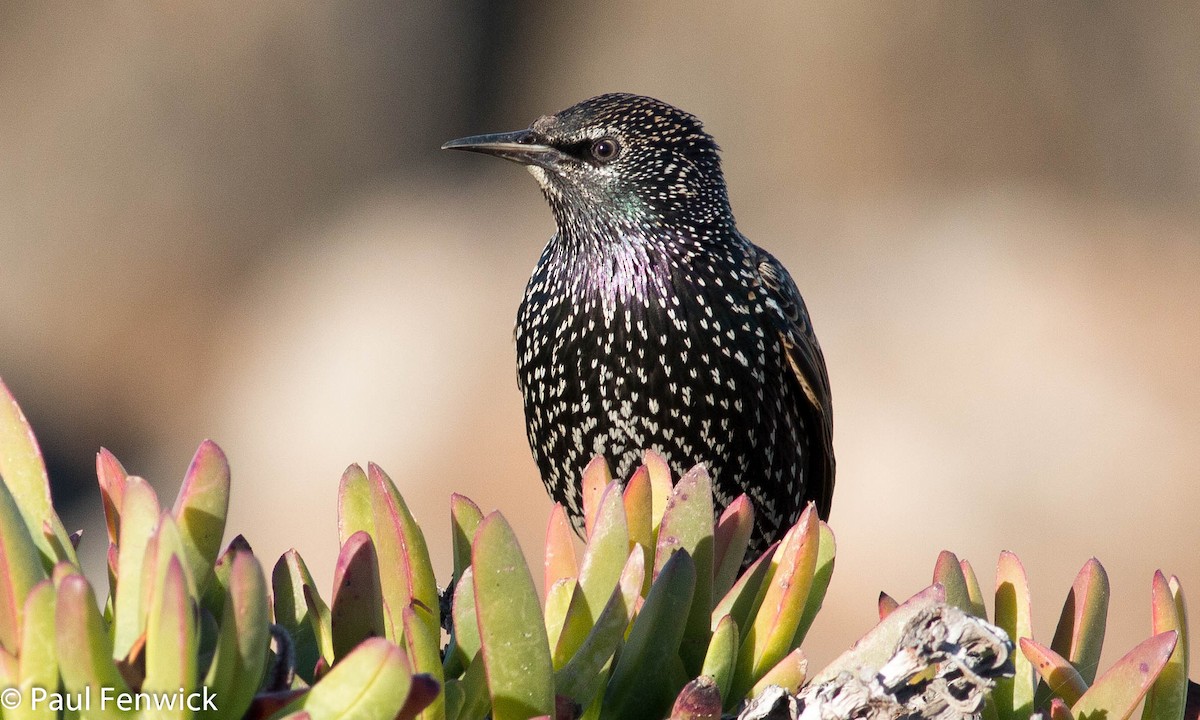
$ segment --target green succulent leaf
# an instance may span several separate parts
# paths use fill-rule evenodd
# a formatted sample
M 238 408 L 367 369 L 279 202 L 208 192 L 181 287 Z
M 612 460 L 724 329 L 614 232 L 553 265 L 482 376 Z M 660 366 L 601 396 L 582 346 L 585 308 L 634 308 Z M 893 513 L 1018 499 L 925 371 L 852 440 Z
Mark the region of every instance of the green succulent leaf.
M 24 698 L 29 698 L 33 687 L 54 691 L 59 686 L 59 669 L 54 640 L 56 605 L 55 590 L 51 580 L 45 579 L 34 585 L 25 599 L 18 662 L 19 684 Z M 6 708 L 4 716 L 13 720 L 20 720 L 24 718 L 55 718 L 58 714 L 46 704 L 35 708 L 27 701 L 14 708 Z
M 742 494 L 722 512 L 714 532 L 714 565 L 713 598 L 723 598 L 735 581 L 747 553 L 754 520 L 753 506 L 747 495 Z
M 403 631 L 404 645 L 413 671 L 435 681 L 433 697 L 421 703 L 421 709 L 412 715 L 418 715 L 425 720 L 446 720 L 446 709 L 444 696 L 436 691 L 444 681 L 440 651 L 440 632 L 432 632 L 414 609 L 410 607 L 403 610 Z
M 339 543 L 344 546 L 349 538 L 357 532 L 361 531 L 375 535 L 375 519 L 372 501 L 372 489 L 366 474 L 357 463 L 350 465 L 344 472 L 339 483 L 338 498 L 338 521 Z
M 119 539 L 120 513 L 128 473 L 114 455 L 102 447 L 96 457 L 96 464 L 97 474 L 106 521 L 106 526 L 110 545 L 117 545 Z
M 63 685 L 66 692 L 79 693 L 90 687 L 94 697 L 98 696 L 101 688 L 110 688 L 117 693 L 127 692 L 128 688 L 113 659 L 113 650 L 104 622 L 99 613 L 92 589 L 84 577 L 77 574 L 68 574 L 58 583 L 55 613 L 54 644 L 59 662 Z M 103 707 L 95 707 L 88 717 L 109 720 L 120 716 L 115 706 L 110 704 Z
M 672 472 L 664 457 L 654 450 L 646 450 L 643 455 L 643 464 L 649 476 L 652 494 L 652 517 L 653 529 L 656 539 L 660 528 L 660 524 L 674 484 Z
M 772 685 L 780 686 L 792 694 L 797 693 L 803 684 L 807 673 L 808 662 L 807 658 L 801 649 L 796 648 L 765 673 L 754 686 L 750 692 L 751 697 L 761 694 L 766 688 Z
M 39 558 L 38 550 L 13 496 L 5 482 L 0 482 L 0 646 L 9 653 L 15 655 L 19 647 L 25 598 L 34 586 L 47 577 L 46 569 Z M 6 397 L 0 384 L 0 409 L 6 404 Z
M 653 552 L 655 548 L 655 520 L 653 514 L 653 494 L 648 471 L 644 465 L 637 469 L 626 484 L 623 495 L 623 501 L 629 532 L 630 541 L 642 547 L 647 566 L 653 566 Z M 648 572 L 642 593 L 648 592 L 651 578 Z
M 150 485 L 140 477 L 130 476 L 127 480 L 122 499 L 117 581 L 113 603 L 114 638 L 113 642 L 115 657 L 120 658 L 126 657 L 145 626 L 145 613 L 142 602 L 144 593 L 142 574 L 149 544 L 159 520 L 160 509 L 157 497 Z
M 679 608 L 690 607 L 696 582 L 696 567 L 685 549 L 674 553 L 662 568 L 633 624 L 604 693 L 600 717 L 604 720 L 615 718 L 634 720 L 663 717 L 687 680 L 678 655 L 688 620 Z
M 740 639 L 737 625 L 731 616 L 725 615 L 718 621 L 713 633 L 700 675 L 712 678 L 719 691 L 721 697 L 726 699 L 725 706 L 730 710 L 741 698 L 734 699 L 731 694 L 732 685 L 736 668 L 737 655 Z
M 759 608 L 752 623 L 748 627 L 740 650 L 733 694 L 741 697 L 771 668 L 781 660 L 793 649 L 792 641 L 800 624 L 813 582 L 820 548 L 820 522 L 814 507 L 811 503 L 784 537 L 772 560 L 772 571 L 760 590 Z
M 568 656 L 581 643 L 612 594 L 617 585 L 630 553 L 630 541 L 622 496 L 619 485 L 612 483 L 607 486 L 601 496 L 580 566 L 579 587 L 583 608 L 582 613 L 569 613 L 560 643 L 568 642 Z
M 841 672 L 853 672 L 862 667 L 881 667 L 890 659 L 896 648 L 905 627 L 916 615 L 937 603 L 945 602 L 944 588 L 935 583 L 913 596 L 899 606 L 851 647 L 818 673 L 810 682 L 821 683 L 837 677 Z
M 1178 639 L 1178 633 L 1172 630 L 1155 635 L 1141 643 L 1119 660 L 1100 677 L 1071 707 L 1072 714 L 1080 720 L 1127 720 L 1142 700 L 1170 658 Z
M 1156 571 L 1152 585 L 1152 628 L 1155 635 L 1175 630 L 1178 634 L 1178 641 L 1169 659 L 1147 694 L 1141 720 L 1177 720 L 1183 716 L 1186 703 L 1189 665 L 1187 623 L 1184 599 L 1178 579 L 1172 575 L 1169 581 L 1161 571 Z
M 711 615 L 711 621 L 713 628 L 725 614 L 731 616 L 739 628 L 747 627 L 757 610 L 761 599 L 760 591 L 763 583 L 770 573 L 772 558 L 779 544 L 774 542 L 765 552 L 746 569 L 732 587 L 716 605 Z
M 1020 638 L 1019 643 L 1021 651 L 1028 659 L 1038 674 L 1045 682 L 1049 692 L 1065 701 L 1069 705 L 1074 705 L 1088 689 L 1088 684 L 1070 662 L 1051 648 L 1046 647 L 1028 638 Z
M 562 633 L 568 617 L 573 613 L 580 614 L 584 613 L 582 597 L 578 590 L 578 581 L 574 578 L 562 578 L 554 583 L 548 590 L 545 600 L 544 618 L 547 635 L 550 646 L 555 649 L 553 656 L 554 666 L 558 670 L 569 658 L 564 651 L 569 643 L 562 642 Z M 562 646 L 563 652 L 558 651 Z
M 261 684 L 265 669 L 269 645 L 267 587 L 261 566 L 252 553 L 242 550 L 233 550 L 229 562 L 229 573 L 221 624 L 212 663 L 209 667 L 204 684 L 219 701 L 218 711 L 200 715 L 214 718 L 241 717 L 250 704 Z
M 477 653 L 467 667 L 460 680 L 447 680 L 447 691 L 452 686 L 456 687 L 462 696 L 461 704 L 454 715 L 447 714 L 449 720 L 483 720 L 487 715 L 490 708 L 490 699 L 485 668 L 481 653 Z
M 413 605 L 420 613 L 423 621 L 435 632 L 440 630 L 438 589 L 424 536 L 394 484 L 382 469 L 372 463 L 368 465 L 368 478 L 371 483 L 376 533 L 373 537 L 378 557 L 384 602 L 389 624 L 394 631 L 402 627 L 403 608 Z
M 301 586 L 310 626 L 319 652 L 318 659 L 313 671 L 314 679 L 319 674 L 315 668 L 323 664 L 327 668 L 333 665 L 335 657 L 331 624 L 331 612 L 329 607 L 320 596 L 315 587 L 309 583 Z
M 967 587 L 969 605 L 968 612 L 974 616 L 986 620 L 987 618 L 987 613 L 982 591 L 977 576 L 968 560 L 962 559 L 960 564 Z
M 819 530 L 819 544 L 812 583 L 805 603 L 803 612 L 791 643 L 791 647 L 800 647 L 821 608 L 832 577 L 836 553 L 836 539 L 831 528 L 821 520 Z
M 1106 619 L 1109 600 L 1109 580 L 1105 571 L 1097 559 L 1091 558 L 1083 567 L 1078 574 L 1067 597 L 1051 646 L 1058 654 L 1069 659 L 1086 683 L 1090 684 L 1096 676 L 1106 628 Z
M 166 695 L 178 692 L 189 693 L 197 687 L 197 636 L 194 605 L 188 591 L 188 583 L 180 556 L 171 554 L 164 571 L 156 579 L 153 597 L 148 609 L 145 653 L 146 673 L 141 690 Z M 191 718 L 191 712 L 180 702 L 172 709 L 160 708 L 156 715 L 161 718 Z
M 44 573 L 60 561 L 67 561 L 78 566 L 78 561 L 72 544 L 52 505 L 48 478 L 37 441 L 27 420 L 5 383 L 0 378 L 0 477 L 17 509 L 17 517 L 25 524 L 27 532 L 39 551 Z M 3 522 L 8 523 L 10 518 L 4 517 Z
M 561 580 L 568 579 L 575 581 L 579 576 L 578 564 L 574 548 L 574 535 L 564 509 L 560 503 L 555 503 L 551 511 L 547 526 L 544 561 L 544 587 L 548 596 L 551 589 Z
M 933 582 L 942 585 L 945 589 L 947 605 L 948 604 L 970 613 L 971 604 L 967 582 L 961 565 L 955 554 L 949 551 L 942 551 L 936 561 L 933 577 Z
M 1015 643 L 1021 638 L 1032 638 L 1031 605 L 1029 585 L 1023 565 L 1015 554 L 1004 550 L 998 560 L 996 572 L 995 609 L 995 624 L 1004 630 Z M 1000 720 L 1013 720 L 1028 718 L 1033 710 L 1034 695 L 1037 683 L 1032 663 L 1024 653 L 1016 652 L 1011 655 L 1014 665 L 1014 674 L 1012 678 L 1005 677 L 997 678 L 992 696 Z
M 582 501 L 583 501 L 586 536 L 590 540 L 593 530 L 593 522 L 601 503 L 602 496 L 606 489 L 613 481 L 612 473 L 603 455 L 596 455 L 584 469 L 581 480 Z
M 456 586 L 452 606 L 454 653 L 460 656 L 459 662 L 463 662 L 479 653 L 481 643 L 475 605 L 474 571 L 469 564 L 465 569 Z
M 496 720 L 520 719 L 553 713 L 555 707 L 551 655 L 533 580 L 512 529 L 501 515 L 492 512 L 480 524 L 473 542 L 475 605 L 484 661 L 492 703 L 492 717 Z
M 221 449 L 212 440 L 205 440 L 199 446 L 188 469 L 172 511 L 183 541 L 184 557 L 195 588 L 203 589 L 207 583 L 214 563 L 220 552 L 228 509 L 230 489 L 230 471 L 227 459 Z
M 642 546 L 635 544 L 623 570 L 618 585 L 614 590 L 592 629 L 578 649 L 555 675 L 556 692 L 582 705 L 588 704 L 600 689 L 601 671 L 611 659 L 624 638 L 624 634 L 633 616 L 645 574 L 645 562 Z
M 401 711 L 410 692 L 412 677 L 404 652 L 385 638 L 369 638 L 357 647 L 323 677 L 306 693 L 271 717 L 282 718 L 294 713 L 306 712 L 312 720 L 350 720 L 354 718 L 393 718 Z
M 453 553 L 453 577 L 457 582 L 471 562 L 471 542 L 477 528 L 483 517 L 481 510 L 473 501 L 462 495 L 454 493 L 451 498 L 452 543 Z
M 332 634 L 334 658 L 341 659 L 367 637 L 383 637 L 386 633 L 379 567 L 371 537 L 367 532 L 360 530 L 350 536 L 342 547 L 335 567 L 333 595 L 330 610 L 330 626 Z
M 313 683 L 313 671 L 320 654 L 313 624 L 310 620 L 304 590 L 306 586 L 312 589 L 314 582 L 303 560 L 296 550 L 290 549 L 281 556 L 272 570 L 272 592 L 274 621 L 285 629 L 290 635 L 294 649 L 296 672 L 307 683 Z
M 681 657 L 688 672 L 693 676 L 699 672 L 711 637 L 713 597 L 714 553 L 714 508 L 711 480 L 703 465 L 698 465 L 686 473 L 675 486 L 668 501 L 660 526 L 654 560 L 656 571 L 661 571 L 662 566 L 676 551 L 686 550 L 692 558 L 696 573 L 696 578 L 686 631 L 682 642 Z

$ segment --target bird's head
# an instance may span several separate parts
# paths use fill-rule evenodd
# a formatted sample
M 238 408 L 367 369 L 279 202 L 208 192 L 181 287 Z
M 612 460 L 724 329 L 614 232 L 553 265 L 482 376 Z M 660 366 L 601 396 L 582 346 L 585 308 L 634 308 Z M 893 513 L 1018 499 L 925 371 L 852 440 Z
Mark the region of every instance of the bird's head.
M 462 138 L 448 142 L 441 147 L 489 154 L 525 165 L 538 181 L 555 214 L 560 230 L 568 232 L 600 223 L 605 225 L 710 227 L 731 220 L 717 146 L 696 117 L 660 100 L 631 94 L 605 94 L 582 102 L 553 115 L 542 116 L 526 130 Z

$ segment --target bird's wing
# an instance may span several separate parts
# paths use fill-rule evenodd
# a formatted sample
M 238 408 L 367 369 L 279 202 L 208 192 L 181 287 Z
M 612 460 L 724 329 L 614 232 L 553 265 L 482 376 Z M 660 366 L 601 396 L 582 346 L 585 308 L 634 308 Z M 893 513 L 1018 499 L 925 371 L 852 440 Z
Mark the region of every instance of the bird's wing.
M 814 424 L 818 433 L 819 449 L 808 468 L 817 476 L 809 481 L 816 483 L 808 489 L 809 496 L 817 498 L 820 517 L 827 517 L 835 480 L 835 463 L 832 445 L 832 419 L 831 396 L 827 371 L 823 354 L 814 332 L 803 298 L 786 268 L 768 252 L 752 245 L 757 274 L 762 288 L 767 293 L 768 305 L 777 311 L 773 318 L 788 361 L 807 405 L 799 409 L 805 418 Z

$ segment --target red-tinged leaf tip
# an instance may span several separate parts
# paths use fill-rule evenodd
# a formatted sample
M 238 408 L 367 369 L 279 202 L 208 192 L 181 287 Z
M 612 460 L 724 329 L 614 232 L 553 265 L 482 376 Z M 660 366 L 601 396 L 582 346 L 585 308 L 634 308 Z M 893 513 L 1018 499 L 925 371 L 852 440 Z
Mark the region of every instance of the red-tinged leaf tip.
M 1088 689 L 1087 683 L 1071 663 L 1054 650 L 1028 638 L 1019 638 L 1019 645 L 1022 652 L 1053 693 L 1061 698 L 1073 707 Z
M 612 481 L 612 475 L 606 460 L 602 455 L 596 455 L 583 470 L 582 487 L 586 536 L 590 537 L 595 516 L 600 504 L 600 499 L 605 489 Z
M 115 456 L 105 448 L 101 448 L 96 457 L 96 467 L 98 482 L 100 487 L 108 534 L 111 543 L 116 543 L 119 536 L 119 511 L 124 493 L 127 473 Z
M 408 694 L 400 711 L 396 716 L 395 720 L 411 720 L 437 699 L 441 686 L 437 679 L 426 673 L 419 673 L 412 676 L 412 683 Z
M 671 720 L 716 720 L 721 716 L 722 702 L 720 692 L 717 685 L 713 679 L 703 675 L 691 681 L 681 690 L 676 699 L 670 714 Z
M 1058 698 L 1053 698 L 1049 710 L 1050 720 L 1074 720 L 1074 717 L 1066 703 Z
M 544 592 L 548 593 L 550 589 L 559 580 L 578 577 L 579 571 L 573 543 L 573 533 L 563 505 L 555 503 L 549 518 L 546 536 L 544 566 Z
M 879 620 L 882 621 L 898 607 L 899 603 L 887 593 L 881 591 L 878 598 L 878 610 Z

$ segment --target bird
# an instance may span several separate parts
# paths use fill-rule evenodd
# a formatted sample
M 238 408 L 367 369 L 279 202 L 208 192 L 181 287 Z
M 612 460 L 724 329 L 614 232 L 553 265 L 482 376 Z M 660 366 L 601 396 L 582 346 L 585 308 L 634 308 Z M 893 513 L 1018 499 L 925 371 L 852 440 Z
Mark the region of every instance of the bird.
M 718 512 L 746 493 L 756 516 L 749 549 L 759 553 L 784 535 L 811 501 L 822 519 L 828 519 L 835 482 L 831 396 L 826 364 L 802 296 L 789 272 L 773 255 L 749 241 L 735 226 L 717 145 L 697 117 L 658 99 L 623 92 L 592 97 L 557 113 L 540 117 L 524 130 L 467 137 L 447 142 L 441 148 L 487 154 L 524 165 L 538 182 L 558 228 L 540 254 L 518 310 L 515 332 L 518 384 L 522 394 L 528 442 L 549 496 L 563 505 L 578 532 L 583 521 L 582 470 L 596 454 L 609 458 L 617 478 L 629 477 L 647 448 L 658 452 L 676 472 L 702 462 L 709 471 Z

